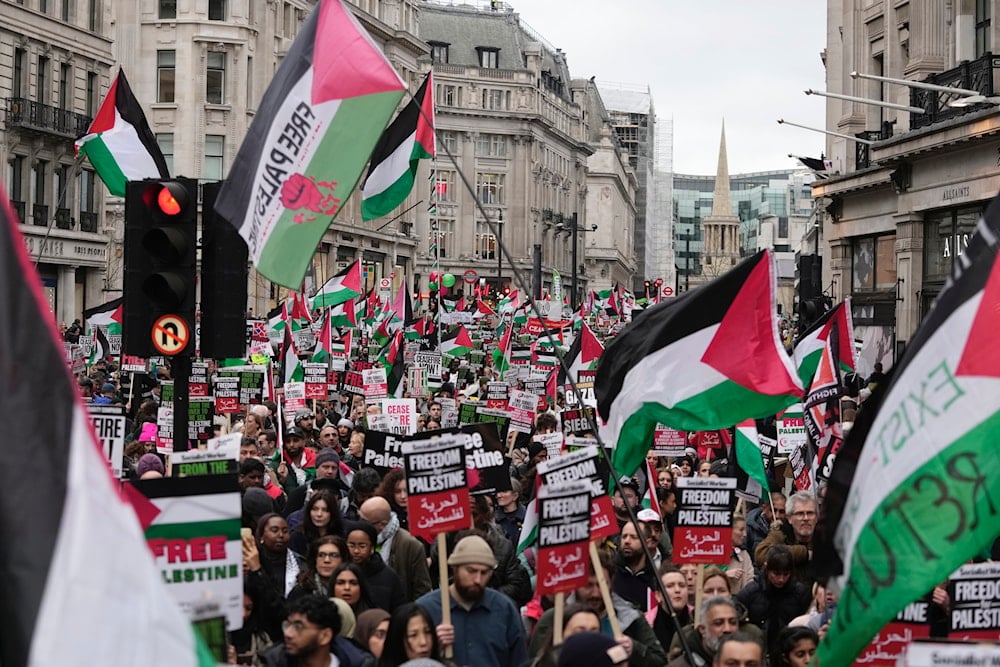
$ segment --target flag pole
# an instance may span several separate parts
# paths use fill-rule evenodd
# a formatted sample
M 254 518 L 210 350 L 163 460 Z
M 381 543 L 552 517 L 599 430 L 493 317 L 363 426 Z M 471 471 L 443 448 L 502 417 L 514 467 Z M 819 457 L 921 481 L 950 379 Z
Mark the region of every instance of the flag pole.
M 78 154 L 71 166 L 71 172 L 68 176 L 58 197 L 56 203 L 56 211 L 58 211 L 60 203 L 63 203 L 71 181 L 78 175 L 82 167 L 82 162 L 84 158 L 84 154 Z M 34 260 L 34 264 L 37 271 L 42 254 L 46 246 L 56 219 L 55 214 L 49 218 L 45 235 L 39 245 L 38 253 Z

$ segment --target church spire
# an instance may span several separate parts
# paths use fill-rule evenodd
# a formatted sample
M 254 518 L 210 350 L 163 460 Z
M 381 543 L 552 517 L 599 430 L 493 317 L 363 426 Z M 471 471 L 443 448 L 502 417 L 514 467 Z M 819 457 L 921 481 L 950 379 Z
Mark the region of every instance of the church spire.
M 732 216 L 730 189 L 725 130 L 725 125 L 723 120 L 719 152 L 718 165 L 714 188 L 712 218 L 727 218 Z

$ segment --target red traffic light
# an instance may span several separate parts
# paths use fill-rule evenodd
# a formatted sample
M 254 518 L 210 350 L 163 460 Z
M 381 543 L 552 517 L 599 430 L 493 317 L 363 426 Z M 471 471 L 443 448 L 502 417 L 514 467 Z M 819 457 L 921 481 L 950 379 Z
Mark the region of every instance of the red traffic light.
M 175 218 L 181 215 L 190 203 L 188 191 L 182 183 L 175 181 L 164 181 L 151 184 L 143 193 L 143 200 L 146 206 L 152 208 L 168 218 Z

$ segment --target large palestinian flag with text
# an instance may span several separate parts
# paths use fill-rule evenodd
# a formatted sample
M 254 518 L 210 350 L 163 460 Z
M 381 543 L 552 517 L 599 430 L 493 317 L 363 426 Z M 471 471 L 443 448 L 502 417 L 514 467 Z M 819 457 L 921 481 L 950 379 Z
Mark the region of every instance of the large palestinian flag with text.
M 0 467 L 2 532 L 7 538 L 0 542 L 0 664 L 41 666 L 74 664 L 176 666 L 215 665 L 189 623 L 170 596 L 153 561 L 134 511 L 118 495 L 109 464 L 69 374 L 60 340 L 37 273 L 25 251 L 25 244 L 4 193 L 0 197 L 0 414 L 9 415 L 1 447 L 5 461 L 30 462 L 31 475 L 20 464 Z
M 294 41 L 269 86 L 216 201 L 216 211 L 237 228 L 247 244 L 257 271 L 272 281 L 294 289 L 298 288 L 323 234 L 354 189 L 377 141 L 406 89 L 405 83 L 342 0 L 320 0 Z
M 740 263 L 730 272 L 704 286 L 639 313 L 608 346 L 599 362 L 595 384 L 599 413 L 604 423 L 600 432 L 606 442 L 616 443 L 612 463 L 623 474 L 631 474 L 638 466 L 652 442 L 652 432 L 658 422 L 681 431 L 711 431 L 730 427 L 746 419 L 768 417 L 802 398 L 802 385 L 778 337 L 776 302 L 776 281 L 773 255 L 766 249 Z
M 814 544 L 818 571 L 836 576 L 830 584 L 841 591 L 838 606 L 816 657 L 825 665 L 849 665 L 877 631 L 907 605 L 944 581 L 964 562 L 994 542 L 1000 522 L 1000 448 L 996 445 L 1000 426 L 1000 298 L 1000 201 L 994 200 L 930 313 L 924 319 L 883 389 L 881 385 L 866 402 L 837 457 L 827 491 L 823 515 Z

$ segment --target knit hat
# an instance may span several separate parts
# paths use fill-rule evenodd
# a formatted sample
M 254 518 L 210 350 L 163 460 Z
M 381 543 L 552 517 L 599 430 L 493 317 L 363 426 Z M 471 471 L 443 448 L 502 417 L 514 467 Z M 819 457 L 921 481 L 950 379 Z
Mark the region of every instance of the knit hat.
M 332 462 L 339 468 L 340 458 L 334 449 L 328 447 L 320 450 L 317 454 L 315 460 L 315 464 L 316 468 L 325 463 Z
M 337 427 L 344 426 L 350 429 L 354 429 L 354 424 L 352 420 L 345 418 L 341 418 L 337 423 Z
M 274 503 L 268 493 L 261 488 L 256 487 L 252 487 L 245 490 L 242 500 L 242 508 L 243 514 L 250 518 L 254 524 L 264 515 L 274 511 Z
M 143 424 L 138 440 L 140 442 L 156 442 L 158 431 L 157 423 L 152 422 L 147 422 Z
M 361 646 L 363 650 L 368 650 L 369 639 L 373 635 L 379 624 L 390 619 L 391 615 L 384 610 L 377 608 L 366 610 L 357 616 L 354 638 Z
M 476 535 L 470 535 L 461 539 L 456 545 L 453 552 L 447 560 L 448 565 L 454 566 L 466 564 L 472 564 L 487 565 L 491 567 L 496 567 L 497 563 L 492 549 L 484 539 Z
M 114 385 L 110 383 L 104 383 L 101 388 L 101 393 L 113 393 L 117 390 Z
M 562 646 L 557 663 L 557 667 L 574 667 L 585 664 L 589 667 L 611 667 L 625 663 L 629 659 L 626 650 L 610 637 L 600 633 L 587 631 L 574 634 L 566 639 Z
M 141 456 L 136 466 L 136 476 L 141 479 L 144 474 L 150 471 L 154 471 L 164 475 L 165 469 L 162 461 L 156 454 L 148 453 Z

